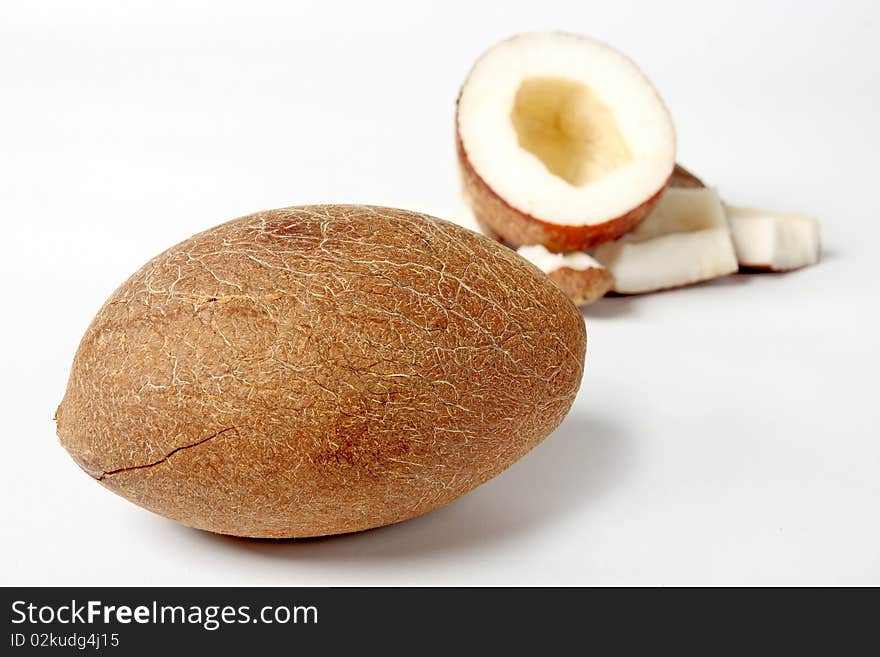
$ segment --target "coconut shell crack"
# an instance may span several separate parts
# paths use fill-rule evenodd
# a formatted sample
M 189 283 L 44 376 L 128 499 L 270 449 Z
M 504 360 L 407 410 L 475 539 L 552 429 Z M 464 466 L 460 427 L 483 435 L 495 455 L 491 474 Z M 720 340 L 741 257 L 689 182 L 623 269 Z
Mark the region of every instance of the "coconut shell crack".
M 149 468 L 159 465 L 166 462 L 175 454 L 183 450 L 194 448 L 207 442 L 218 436 L 235 429 L 234 427 L 228 427 L 191 444 L 181 446 L 174 449 L 161 458 L 149 463 L 123 467 L 103 472 L 99 476 L 94 477 L 97 481 L 101 481 L 108 477 L 121 473 Z

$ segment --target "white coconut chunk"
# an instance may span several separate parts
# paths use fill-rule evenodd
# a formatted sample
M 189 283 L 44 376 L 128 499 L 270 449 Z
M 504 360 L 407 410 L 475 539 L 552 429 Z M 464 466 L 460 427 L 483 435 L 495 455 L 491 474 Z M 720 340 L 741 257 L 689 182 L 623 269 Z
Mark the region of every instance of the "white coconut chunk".
M 709 188 L 682 189 L 672 187 L 666 191 L 650 214 L 637 228 L 616 241 L 602 245 L 593 252 L 594 257 L 612 273 L 615 280 L 613 291 L 628 294 L 641 293 L 686 285 L 708 280 L 736 272 L 738 265 L 723 206 L 716 190 Z
M 552 253 L 540 244 L 518 248 L 517 253 L 548 274 L 564 267 L 580 271 L 590 269 L 604 269 L 603 265 L 586 253 L 578 252 L 563 254 Z
M 740 266 L 775 271 L 786 271 L 814 264 L 820 259 L 820 232 L 818 220 L 811 215 L 790 213 L 778 213 L 726 205 L 726 210 L 737 258 Z

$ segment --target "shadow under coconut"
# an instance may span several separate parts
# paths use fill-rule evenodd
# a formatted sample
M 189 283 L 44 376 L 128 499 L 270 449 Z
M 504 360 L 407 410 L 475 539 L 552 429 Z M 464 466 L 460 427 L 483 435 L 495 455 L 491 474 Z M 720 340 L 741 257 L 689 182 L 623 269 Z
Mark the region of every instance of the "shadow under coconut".
M 417 518 L 394 525 L 358 533 L 319 538 L 282 540 L 237 538 L 200 532 L 200 538 L 222 548 L 267 558 L 305 561 L 338 567 L 391 564 L 397 559 L 428 559 L 464 551 L 478 551 L 525 533 L 540 531 L 541 527 L 559 522 L 567 514 L 587 504 L 598 503 L 602 496 L 624 477 L 632 456 L 627 436 L 617 426 L 597 417 L 572 413 L 552 435 L 508 470 L 453 503 Z
M 581 313 L 587 320 L 594 319 L 613 319 L 637 314 L 640 299 L 657 296 L 673 296 L 681 294 L 687 294 L 690 290 L 713 287 L 739 287 L 751 284 L 755 272 L 740 272 L 706 281 L 645 292 L 630 294 L 621 294 L 610 292 L 596 302 L 581 309 Z
M 637 312 L 637 297 L 630 295 L 607 295 L 594 303 L 582 308 L 581 313 L 587 320 L 594 319 L 610 319 L 625 316 L 630 316 Z

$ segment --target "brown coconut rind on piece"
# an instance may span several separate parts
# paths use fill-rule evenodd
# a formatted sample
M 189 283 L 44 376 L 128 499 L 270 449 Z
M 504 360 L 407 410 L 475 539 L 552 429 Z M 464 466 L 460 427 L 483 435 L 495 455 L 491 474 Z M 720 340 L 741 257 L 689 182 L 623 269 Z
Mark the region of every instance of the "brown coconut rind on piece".
M 476 172 L 470 163 L 460 137 L 457 137 L 457 150 L 460 173 L 465 199 L 471 208 L 479 224 L 515 247 L 540 244 L 552 252 L 563 253 L 588 250 L 603 243 L 616 239 L 636 227 L 649 213 L 665 189 L 665 185 L 646 201 L 624 215 L 599 224 L 587 225 L 559 225 L 530 215 L 514 208 L 495 193 Z
M 385 207 L 326 205 L 271 210 L 236 219 L 189 238 L 148 262 L 113 293 L 87 329 L 74 360 L 66 393 L 56 415 L 59 441 L 82 469 L 108 489 L 145 508 L 192 527 L 236 536 L 281 538 L 329 535 L 364 530 L 413 518 L 452 501 L 506 469 L 552 431 L 571 408 L 583 373 L 586 335 L 582 317 L 559 287 L 508 248 L 456 225 L 422 214 Z
M 704 182 L 680 164 L 676 164 L 669 182 L 668 187 L 677 188 L 701 188 L 705 187 Z
M 583 307 L 591 304 L 599 300 L 613 287 L 614 281 L 613 275 L 605 268 L 592 268 L 581 270 L 563 267 L 550 272 L 548 275 L 566 294 L 578 307 Z

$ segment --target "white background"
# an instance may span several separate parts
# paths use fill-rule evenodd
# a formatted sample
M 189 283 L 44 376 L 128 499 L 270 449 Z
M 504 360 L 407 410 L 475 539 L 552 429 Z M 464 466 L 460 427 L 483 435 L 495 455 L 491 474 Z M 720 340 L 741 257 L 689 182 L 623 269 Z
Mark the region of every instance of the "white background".
M 878 401 L 880 118 L 880 4 L 873 2 L 528 2 L 174 3 L 101 2 L 69 4 L 4 0 L 0 13 L 0 178 L 2 306 L 2 529 L 0 572 L 2 584 L 880 584 L 880 406 Z M 173 243 L 221 221 L 259 209 L 315 202 L 371 202 L 445 213 L 457 206 L 452 113 L 459 86 L 476 56 L 495 41 L 516 32 L 552 28 L 591 34 L 630 54 L 656 83 L 677 121 L 680 159 L 737 204 L 813 212 L 822 219 L 825 256 L 820 266 L 787 275 L 738 276 L 675 292 L 605 300 L 585 312 L 590 338 L 586 378 L 575 407 L 559 430 L 512 469 L 448 507 L 401 525 L 340 538 L 276 542 L 230 539 L 184 528 L 115 497 L 78 469 L 55 440 L 53 420 L 76 346 L 90 319 L 111 291 L 146 260 Z

